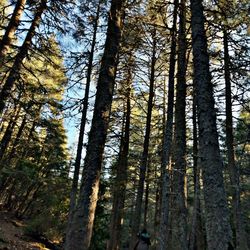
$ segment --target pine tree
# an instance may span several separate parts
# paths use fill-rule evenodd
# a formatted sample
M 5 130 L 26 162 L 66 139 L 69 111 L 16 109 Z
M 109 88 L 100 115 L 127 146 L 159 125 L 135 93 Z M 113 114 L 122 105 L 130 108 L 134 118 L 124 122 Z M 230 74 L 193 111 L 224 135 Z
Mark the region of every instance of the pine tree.
M 171 31 L 171 49 L 169 61 L 169 68 L 168 91 L 168 96 L 167 117 L 164 134 L 163 143 L 162 157 L 161 164 L 162 168 L 161 187 L 161 196 L 160 219 L 160 235 L 159 250 L 163 250 L 169 243 L 168 239 L 169 235 L 169 209 L 170 199 L 169 195 L 170 189 L 170 181 L 169 166 L 173 135 L 173 119 L 174 115 L 173 111 L 174 107 L 174 96 L 175 68 L 176 48 L 177 40 L 176 42 L 177 27 L 176 29 L 177 24 L 177 20 L 178 0 L 174 1 L 173 21 L 173 25 Z
M 229 214 L 226 199 L 223 180 L 222 169 L 223 166 L 220 154 L 216 124 L 216 117 L 214 105 L 213 89 L 209 69 L 209 59 L 207 51 L 207 41 L 204 26 L 204 18 L 202 2 L 199 0 L 191 0 L 191 10 L 192 16 L 191 20 L 192 30 L 192 39 L 193 49 L 195 86 L 197 100 L 197 104 L 199 131 L 199 154 L 200 162 L 203 173 L 204 194 L 206 215 L 206 228 L 208 249 L 227 249 L 231 242 L 231 230 L 229 222 Z
M 186 54 L 186 11 L 185 0 L 182 0 L 180 4 L 179 17 L 178 47 L 178 64 L 177 79 L 176 94 L 175 117 L 174 140 L 173 163 L 173 192 L 172 213 L 172 217 L 175 218 L 172 222 L 172 245 L 177 249 L 183 250 L 188 249 L 187 238 L 187 212 L 185 192 L 186 178 L 186 170 L 187 166 L 186 157 L 186 101 Z
M 31 41 L 34 36 L 35 32 L 35 30 L 39 24 L 41 19 L 41 17 L 46 8 L 47 1 L 46 0 L 42 0 L 36 11 L 31 25 L 25 39 L 16 56 L 10 72 L 1 90 L 0 95 L 0 115 L 2 115 L 3 110 L 6 105 L 6 101 L 7 101 L 11 94 L 11 91 L 14 85 L 18 78 L 19 78 L 23 60 L 27 57 L 29 50 L 31 46 Z
M 85 92 L 83 100 L 83 106 L 81 114 L 81 121 L 78 141 L 76 157 L 74 169 L 74 172 L 72 186 L 70 201 L 69 216 L 69 223 L 71 223 L 74 209 L 75 208 L 76 200 L 78 192 L 78 185 L 80 172 L 80 168 L 82 155 L 83 144 L 85 128 L 86 123 L 87 119 L 87 113 L 89 101 L 89 92 L 91 80 L 91 76 L 93 67 L 94 52 L 96 43 L 96 39 L 97 33 L 98 23 L 100 12 L 100 6 L 101 2 L 99 2 L 97 8 L 96 12 L 96 16 L 94 17 L 93 28 L 93 37 L 91 42 L 91 46 L 88 61 L 87 68 L 87 72 Z
M 107 133 L 111 105 L 115 80 L 115 74 L 118 61 L 117 59 L 121 37 L 123 18 L 123 1 L 119 0 L 113 0 L 111 3 L 111 7 L 104 53 L 102 60 L 97 87 L 96 99 L 92 124 L 89 136 L 88 145 L 85 159 L 83 176 L 79 199 L 73 216 L 73 220 L 66 238 L 66 242 L 65 249 L 88 249 L 90 245 L 98 193 L 104 146 Z
M 131 250 L 133 248 L 136 241 L 137 234 L 139 230 L 140 226 L 142 206 L 142 203 L 144 191 L 144 184 L 146 176 L 146 173 L 148 161 L 148 157 L 150 138 L 151 122 L 153 105 L 155 78 L 156 51 L 156 29 L 153 27 L 151 35 L 152 35 L 152 42 L 153 42 L 151 62 L 150 71 L 150 82 L 148 102 L 147 110 L 147 114 L 145 134 L 143 145 L 143 150 L 140 162 L 140 166 L 139 181 L 137 191 L 136 203 L 135 208 L 134 221 L 132 227 L 132 235 L 131 239 L 130 248 Z

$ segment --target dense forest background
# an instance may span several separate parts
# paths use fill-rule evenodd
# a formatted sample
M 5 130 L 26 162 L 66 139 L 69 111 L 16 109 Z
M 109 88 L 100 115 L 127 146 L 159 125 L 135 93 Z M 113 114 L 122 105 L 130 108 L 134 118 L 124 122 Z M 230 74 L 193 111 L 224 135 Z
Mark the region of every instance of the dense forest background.
M 151 236 L 151 249 L 193 250 L 214 249 L 219 250 L 228 249 L 247 250 L 250 246 L 250 88 L 249 78 L 250 62 L 249 38 L 250 32 L 249 1 L 245 0 L 170 0 L 92 0 L 1 0 L 0 6 L 0 206 L 2 211 L 9 211 L 18 218 L 27 221 L 25 232 L 30 235 L 39 236 L 61 243 L 66 250 L 102 250 L 133 249 L 139 231 L 146 227 Z

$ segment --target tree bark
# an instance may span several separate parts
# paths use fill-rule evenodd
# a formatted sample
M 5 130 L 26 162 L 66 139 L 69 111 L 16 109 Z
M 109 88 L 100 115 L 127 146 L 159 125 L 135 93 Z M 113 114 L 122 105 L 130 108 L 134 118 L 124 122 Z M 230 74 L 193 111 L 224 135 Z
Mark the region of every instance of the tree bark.
M 229 221 L 229 215 L 224 187 L 222 170 L 223 168 L 222 160 L 220 154 L 216 124 L 216 115 L 214 105 L 213 88 L 209 68 L 209 59 L 207 51 L 207 41 L 204 26 L 204 18 L 202 2 L 201 0 L 191 0 L 191 18 L 192 36 L 194 68 L 194 74 L 196 85 L 197 107 L 199 131 L 199 154 L 201 166 L 203 173 L 204 197 L 205 202 L 206 222 L 207 242 L 208 250 L 226 250 L 231 242 L 231 231 Z
M 177 79 L 176 94 L 175 117 L 175 127 L 174 141 L 173 162 L 174 163 L 173 170 L 173 198 L 172 217 L 175 218 L 172 224 L 172 244 L 176 250 L 188 250 L 187 237 L 187 213 L 185 192 L 186 178 L 186 116 L 185 112 L 186 104 L 186 26 L 186 11 L 185 0 L 181 0 L 179 7 L 179 21 L 178 44 L 178 54 Z
M 0 67 L 2 67 L 3 63 L 4 56 L 6 55 L 13 39 L 15 31 L 17 30 L 18 24 L 19 26 L 21 16 L 23 12 L 26 1 L 27 0 L 18 0 L 15 6 L 13 13 L 9 22 L 2 39 L 0 42 Z
M 150 139 L 151 121 L 153 104 L 154 90 L 155 75 L 156 53 L 156 29 L 154 28 L 152 35 L 153 42 L 151 64 L 150 80 L 150 84 L 148 104 L 147 111 L 146 128 L 143 147 L 142 158 L 141 156 L 140 166 L 139 181 L 137 191 L 136 203 L 135 207 L 134 218 L 132 227 L 132 231 L 131 240 L 129 248 L 131 250 L 133 249 L 136 242 L 138 232 L 140 227 L 142 208 L 142 203 L 144 191 L 144 185 L 148 159 L 149 143 Z
M 242 220 L 242 216 L 240 200 L 240 190 L 239 175 L 239 171 L 235 161 L 234 139 L 233 134 L 233 129 L 232 106 L 231 88 L 230 69 L 230 61 L 228 45 L 228 34 L 226 29 L 224 28 L 223 32 L 224 54 L 224 65 L 225 85 L 226 107 L 226 141 L 227 155 L 228 167 L 230 176 L 230 180 L 232 188 L 232 203 L 233 211 L 234 227 L 236 238 L 236 243 L 235 245 L 237 250 L 245 250 L 249 249 L 247 243 L 245 232 Z
M 200 168 L 198 162 L 198 143 L 197 122 L 197 116 L 196 99 L 194 91 L 193 94 L 193 115 L 192 119 L 193 125 L 193 172 L 194 194 L 194 201 L 192 218 L 191 227 L 189 238 L 189 250 L 201 250 L 205 249 L 205 244 L 204 240 L 205 238 L 203 232 L 202 221 L 201 212 L 200 195 L 201 191 L 200 186 Z
M 45 10 L 47 6 L 46 7 L 47 0 L 42 0 L 37 10 L 31 25 L 24 41 L 17 54 L 15 58 L 14 64 L 13 64 L 9 74 L 1 90 L 0 95 L 0 117 L 5 107 L 6 100 L 11 96 L 11 91 L 15 83 L 18 79 L 20 75 L 21 68 L 23 60 L 27 57 L 29 49 L 30 49 L 31 45 L 31 41 L 35 34 L 35 30 L 38 26 L 40 22 L 42 14 Z
M 169 63 L 170 64 L 169 68 L 168 91 L 167 121 L 166 121 L 163 142 L 163 148 L 161 164 L 161 169 L 162 173 L 161 180 L 161 194 L 160 219 L 159 242 L 158 250 L 164 250 L 168 244 L 168 237 L 169 233 L 168 229 L 169 225 L 169 190 L 170 186 L 169 165 L 172 144 L 173 126 L 173 119 L 174 97 L 174 86 L 175 76 L 176 38 L 176 24 L 177 20 L 178 0 L 175 0 L 174 3 L 173 22 L 173 26 L 171 32 L 171 47 Z
M 72 222 L 66 237 L 65 250 L 73 250 L 77 249 L 81 250 L 85 250 L 89 249 L 93 229 L 93 225 L 98 195 L 100 177 L 104 148 L 108 127 L 115 80 L 115 73 L 118 61 L 117 61 L 122 29 L 123 15 L 123 0 L 112 0 L 110 14 L 108 24 L 107 36 L 105 44 L 105 48 L 98 80 L 96 98 L 92 123 L 91 129 L 90 131 L 84 166 L 83 176 L 78 203 L 77 203 Z
M 129 131 L 130 127 L 131 105 L 130 101 L 131 95 L 130 96 L 131 89 L 132 75 L 131 68 L 129 68 L 127 83 L 128 82 L 126 97 L 125 125 L 124 132 L 121 139 L 120 146 L 119 158 L 117 164 L 117 170 L 116 177 L 114 185 L 114 195 L 113 202 L 111 223 L 110 230 L 110 237 L 108 245 L 107 250 L 116 250 L 121 249 L 121 239 L 122 221 L 124 214 L 124 208 L 127 179 L 128 160 L 129 146 L 129 139 L 130 133 Z

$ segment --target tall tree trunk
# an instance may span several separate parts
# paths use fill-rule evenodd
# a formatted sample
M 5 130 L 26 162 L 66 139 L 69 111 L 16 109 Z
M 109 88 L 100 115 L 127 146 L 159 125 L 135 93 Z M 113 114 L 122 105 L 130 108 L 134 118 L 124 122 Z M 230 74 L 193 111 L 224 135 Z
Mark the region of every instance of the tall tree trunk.
M 10 97 L 11 93 L 11 91 L 15 83 L 18 79 L 20 75 L 20 72 L 23 60 L 27 57 L 29 49 L 30 49 L 31 45 L 31 41 L 35 34 L 35 30 L 38 26 L 40 22 L 42 14 L 45 11 L 46 7 L 47 0 L 41 0 L 41 2 L 36 12 L 33 20 L 25 39 L 17 54 L 15 58 L 14 64 L 13 64 L 9 74 L 1 90 L 0 95 L 0 117 L 5 107 L 6 100 Z
M 137 191 L 136 203 L 135 207 L 134 218 L 132 228 L 132 233 L 131 240 L 129 248 L 130 250 L 133 249 L 136 242 L 138 232 L 140 227 L 142 208 L 142 203 L 144 191 L 144 185 L 147 166 L 148 159 L 149 143 L 150 139 L 151 121 L 153 104 L 154 90 L 155 73 L 156 55 L 156 29 L 154 28 L 152 35 L 153 42 L 152 49 L 151 67 L 150 78 L 150 84 L 148 104 L 147 111 L 146 128 L 144 140 L 143 149 L 140 165 L 139 181 Z
M 224 69 L 225 81 L 225 85 L 226 94 L 225 92 L 226 100 L 226 141 L 227 153 L 228 167 L 230 175 L 230 179 L 232 188 L 232 202 L 234 222 L 234 227 L 236 238 L 236 250 L 246 250 L 248 249 L 246 237 L 244 228 L 242 220 L 242 216 L 240 200 L 240 191 L 239 176 L 239 172 L 235 160 L 234 140 L 233 135 L 233 129 L 232 106 L 231 88 L 230 69 L 230 61 L 228 45 L 228 34 L 226 29 L 224 28 L 223 32 L 224 52 L 224 65 L 225 71 Z
M 93 36 L 91 43 L 91 47 L 88 64 L 87 71 L 86 82 L 85 93 L 83 101 L 83 108 L 81 114 L 81 121 L 78 141 L 76 158 L 74 166 L 74 170 L 73 179 L 70 196 L 70 203 L 69 210 L 68 225 L 71 221 L 72 223 L 73 213 L 76 203 L 76 199 L 78 191 L 78 186 L 80 169 L 82 156 L 82 153 L 84 137 L 85 128 L 87 117 L 88 104 L 89 96 L 89 91 L 90 87 L 93 64 L 94 52 L 96 43 L 96 39 L 98 24 L 100 8 L 100 1 L 97 7 L 97 9 L 96 16 L 94 21 L 94 25 Z M 68 226 L 68 231 L 70 227 L 71 226 Z
M 92 234 L 99 187 L 100 175 L 103 158 L 104 147 L 108 128 L 115 78 L 115 73 L 118 61 L 117 61 L 122 29 L 123 16 L 123 0 L 112 0 L 110 14 L 108 24 L 107 36 L 105 44 L 105 48 L 98 80 L 96 98 L 92 123 L 91 129 L 90 131 L 84 166 L 83 177 L 80 192 L 79 199 L 74 213 L 73 218 L 69 231 L 67 232 L 65 250 L 73 250 L 77 249 L 82 250 L 86 250 L 89 248 Z
M 207 41 L 204 26 L 204 18 L 202 2 L 201 0 L 191 0 L 191 15 L 192 37 L 194 65 L 194 74 L 196 85 L 197 108 L 199 131 L 199 155 L 203 176 L 204 194 L 206 218 L 206 226 L 208 250 L 226 250 L 231 240 L 231 230 L 229 222 L 229 213 L 227 205 L 222 172 L 223 166 L 222 160 L 220 154 L 216 124 L 216 115 L 214 105 L 213 88 L 209 68 L 209 59 L 207 51 Z
M 107 250 L 114 250 L 121 249 L 121 239 L 122 221 L 124 214 L 124 210 L 125 196 L 127 180 L 128 159 L 129 147 L 129 139 L 130 131 L 129 133 L 130 126 L 131 106 L 130 102 L 131 94 L 130 96 L 131 89 L 131 85 L 132 77 L 131 68 L 129 68 L 127 83 L 128 82 L 126 97 L 125 125 L 124 132 L 121 139 L 119 157 L 117 164 L 117 168 L 116 177 L 114 185 L 114 195 L 113 202 L 111 223 L 110 230 L 110 237 L 108 245 Z
M 9 48 L 13 39 L 15 31 L 17 30 L 18 24 L 19 26 L 21 16 L 23 12 L 26 1 L 27 0 L 18 0 L 16 4 L 12 15 L 1 41 L 0 42 L 0 67 L 2 67 L 4 59 L 4 57 L 8 51 Z
M 177 79 L 176 94 L 175 117 L 175 130 L 174 139 L 173 164 L 174 162 L 173 171 L 173 199 L 172 216 L 174 220 L 172 224 L 172 244 L 176 250 L 188 250 L 187 237 L 187 213 L 185 192 L 186 166 L 186 116 L 185 112 L 186 104 L 186 26 L 186 11 L 185 0 L 181 0 L 179 11 L 179 21 L 178 44 L 178 64 Z
M 193 125 L 193 172 L 194 194 L 194 204 L 192 217 L 191 228 L 189 238 L 189 250 L 201 250 L 205 249 L 205 245 L 202 224 L 201 210 L 200 197 L 200 168 L 198 164 L 198 143 L 197 122 L 197 118 L 196 99 L 194 91 L 193 93 L 193 115 L 192 119 Z
M 176 24 L 177 20 L 178 0 L 175 0 L 174 3 L 173 22 L 173 26 L 171 32 L 171 47 L 169 65 L 168 94 L 167 118 L 165 128 L 163 142 L 163 148 L 161 164 L 161 194 L 160 219 L 159 242 L 158 250 L 164 250 L 168 244 L 168 237 L 169 231 L 168 233 L 169 221 L 169 189 L 170 185 L 169 166 L 170 157 L 172 144 L 173 124 L 174 93 L 175 70 L 176 42 Z

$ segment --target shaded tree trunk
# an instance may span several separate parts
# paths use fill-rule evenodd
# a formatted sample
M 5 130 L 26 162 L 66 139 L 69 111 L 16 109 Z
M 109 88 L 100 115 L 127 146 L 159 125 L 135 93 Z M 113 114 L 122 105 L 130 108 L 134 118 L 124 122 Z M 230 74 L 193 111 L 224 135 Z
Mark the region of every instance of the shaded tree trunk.
M 14 112 L 14 117 L 11 118 L 5 132 L 3 137 L 1 141 L 0 148 L 0 161 L 2 160 L 6 150 L 9 144 L 10 143 L 14 128 L 16 125 L 17 119 L 18 119 L 21 108 L 20 105 Z
M 148 164 L 146 176 L 146 181 L 145 196 L 144 214 L 143 227 L 143 228 L 147 228 L 148 216 L 148 210 L 149 194 L 149 187 L 150 179 L 149 181 L 150 175 L 149 164 Z
M 34 186 L 33 192 L 30 199 L 26 200 L 26 203 L 28 203 L 23 205 L 25 205 L 22 209 L 22 211 L 19 211 L 19 212 L 18 216 L 21 217 L 22 217 L 28 214 L 28 212 L 33 202 L 36 200 L 37 196 L 38 193 L 41 187 L 43 186 L 42 183 L 36 183 L 37 187 L 36 188 L 34 184 L 33 188 Z
M 187 213 L 185 192 L 186 166 L 186 116 L 185 112 L 186 104 L 186 26 L 186 11 L 185 0 L 181 0 L 179 11 L 179 21 L 178 44 L 178 64 L 177 79 L 176 94 L 175 117 L 174 151 L 173 152 L 173 191 L 172 216 L 174 219 L 172 225 L 172 244 L 176 250 L 188 250 L 187 237 Z
M 158 250 L 164 250 L 168 244 L 168 237 L 169 233 L 168 229 L 169 225 L 169 193 L 170 183 L 169 168 L 168 170 L 169 164 L 172 144 L 173 124 L 174 93 L 175 70 L 176 42 L 176 24 L 177 20 L 178 0 L 175 0 L 174 3 L 173 22 L 173 26 L 171 32 L 171 47 L 169 63 L 170 64 L 169 68 L 168 91 L 167 121 L 166 121 L 163 142 L 163 149 L 161 163 L 161 194 L 160 219 L 159 242 Z
M 11 160 L 14 156 L 16 152 L 16 149 L 20 142 L 21 137 L 23 133 L 24 128 L 26 124 L 27 119 L 27 115 L 25 115 L 22 120 L 22 122 L 18 130 L 18 132 L 14 141 L 14 142 L 12 146 L 11 152 L 9 153 L 8 158 Z
M 200 194 L 201 190 L 200 189 L 200 168 L 198 164 L 198 143 L 197 122 L 197 116 L 196 99 L 194 91 L 193 94 L 193 115 L 192 119 L 193 125 L 193 171 L 194 193 L 194 205 L 192 217 L 191 228 L 189 238 L 189 250 L 201 250 L 205 249 L 205 244 L 204 240 L 205 238 L 203 233 L 202 220 L 201 213 Z
M 11 95 L 11 91 L 15 83 L 18 79 L 20 75 L 20 72 L 23 60 L 27 57 L 29 49 L 31 48 L 31 41 L 35 34 L 35 30 L 38 26 L 40 22 L 42 14 L 45 10 L 47 6 L 46 7 L 47 0 L 42 0 L 36 12 L 33 20 L 25 39 L 17 54 L 15 58 L 14 64 L 13 64 L 9 74 L 1 90 L 0 95 L 0 116 L 1 116 L 6 104 L 6 102 Z
M 34 185 L 30 185 L 27 189 L 25 194 L 23 195 L 24 196 L 19 198 L 19 203 L 15 210 L 15 213 L 17 217 L 21 218 L 22 211 L 23 211 L 25 206 L 28 201 L 29 204 L 29 197 L 34 188 Z
M 129 69 L 127 82 L 129 83 L 127 87 L 126 100 L 125 124 L 124 132 L 121 139 L 119 156 L 117 164 L 117 170 L 116 177 L 114 185 L 114 195 L 113 202 L 111 223 L 110 230 L 110 237 L 107 249 L 110 250 L 115 250 L 120 249 L 121 241 L 122 220 L 124 215 L 124 208 L 125 198 L 127 179 L 128 157 L 129 149 L 129 139 L 130 131 L 129 133 L 130 125 L 131 107 L 130 98 L 132 75 L 130 67 Z
M 4 204 L 4 208 L 8 210 L 9 211 L 11 211 L 12 204 L 16 201 L 14 201 L 16 197 L 15 197 L 17 180 L 13 178 L 12 178 L 8 186 L 8 190 L 5 190 L 5 199 L 3 203 Z
M 204 192 L 206 219 L 206 229 L 208 250 L 226 250 L 231 242 L 231 231 L 229 221 L 229 215 L 224 187 L 222 170 L 223 168 L 222 160 L 220 154 L 216 124 L 216 115 L 214 105 L 213 88 L 209 68 L 209 59 L 207 51 L 207 41 L 204 26 L 204 18 L 202 2 L 201 0 L 191 0 L 191 15 L 192 37 L 194 65 L 194 74 L 196 85 L 195 89 L 197 100 L 197 108 L 199 131 L 199 155 L 203 176 Z
M 232 188 L 232 204 L 233 210 L 234 226 L 236 241 L 236 250 L 246 250 L 248 249 L 246 237 L 244 227 L 242 220 L 242 216 L 240 200 L 240 190 L 239 175 L 239 171 L 235 161 L 234 139 L 233 134 L 233 129 L 232 106 L 231 88 L 230 69 L 230 61 L 228 45 L 228 33 L 224 27 L 223 33 L 224 53 L 224 65 L 225 85 L 226 94 L 225 92 L 226 100 L 226 143 L 227 153 L 228 167 L 230 175 L 230 179 Z
M 93 225 L 98 195 L 100 176 L 103 159 L 103 155 L 109 120 L 115 80 L 115 73 L 118 61 L 117 61 L 122 29 L 123 15 L 122 0 L 113 0 L 111 3 L 111 9 L 108 23 L 107 36 L 105 44 L 104 54 L 102 60 L 97 87 L 96 99 L 91 129 L 90 131 L 84 166 L 83 176 L 78 203 L 77 203 L 72 222 L 68 233 L 67 231 L 65 249 L 68 250 L 73 250 L 77 249 L 81 250 L 85 250 L 89 249 L 93 229 Z
M 159 222 L 160 216 L 159 217 L 160 208 L 159 210 L 160 200 L 160 188 L 158 183 L 156 190 L 155 197 L 155 204 L 154 221 L 154 226 L 153 235 L 153 239 L 158 239 L 159 229 L 158 230 L 160 222 L 160 220 Z M 155 241 L 151 243 L 155 244 L 153 243 L 157 241 Z M 155 178 L 156 179 L 157 179 L 156 175 Z
M 139 231 L 141 221 L 142 205 L 143 196 L 144 192 L 144 185 L 148 159 L 149 143 L 150 139 L 151 121 L 153 104 L 154 90 L 155 73 L 156 55 L 156 29 L 154 28 L 152 35 L 153 42 L 152 47 L 151 71 L 150 74 L 150 84 L 148 104 L 147 111 L 146 128 L 143 147 L 142 158 L 141 156 L 140 166 L 139 181 L 137 191 L 136 203 L 135 207 L 134 218 L 132 226 L 132 231 L 131 240 L 129 248 L 130 250 L 133 249 L 136 242 L 137 236 L 138 231 Z
M 10 120 L 6 129 L 0 144 L 0 161 L 2 161 L 4 155 L 9 143 L 10 142 L 13 130 L 16 124 L 16 122 L 12 120 L 11 121 Z
M 33 123 L 32 121 L 32 125 L 30 129 L 29 128 L 29 133 L 27 137 L 27 142 L 26 142 L 28 146 L 30 144 L 33 138 L 36 126 L 37 126 L 37 122 L 35 120 Z M 29 153 L 29 150 L 23 148 L 20 154 L 20 159 L 24 159 Z

